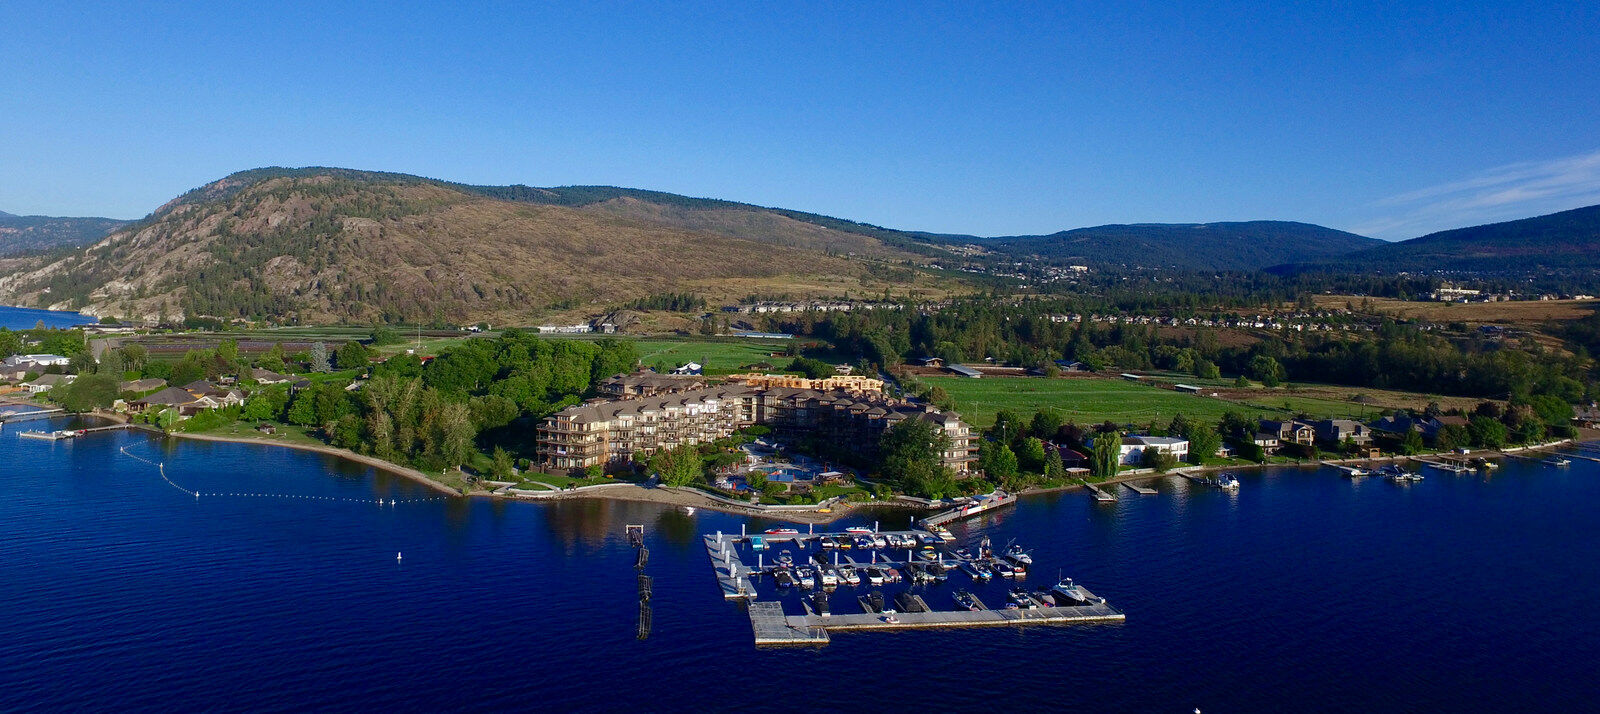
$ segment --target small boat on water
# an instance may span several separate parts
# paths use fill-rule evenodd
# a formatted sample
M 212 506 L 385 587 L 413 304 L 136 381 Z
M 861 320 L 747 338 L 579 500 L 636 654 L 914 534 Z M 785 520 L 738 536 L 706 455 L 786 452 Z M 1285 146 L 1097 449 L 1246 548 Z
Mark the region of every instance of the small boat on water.
M 843 565 L 838 567 L 838 573 L 841 581 L 853 586 L 861 584 L 860 575 L 854 567 L 850 565 Z
M 855 548 L 865 550 L 874 548 L 874 542 L 872 538 L 867 536 L 858 536 L 853 539 Z
M 993 571 L 1002 578 L 1013 578 L 1018 576 L 1018 571 L 1012 564 L 1004 560 L 995 560 L 990 565 Z
M 773 576 L 778 587 L 783 588 L 789 588 L 795 586 L 795 579 L 791 571 L 787 568 L 779 568 Z
M 837 572 L 832 567 L 824 566 L 819 569 L 819 579 L 823 588 L 833 588 L 838 586 L 840 582 Z
M 1241 485 L 1237 477 L 1232 474 L 1222 474 L 1215 478 L 1217 487 L 1227 490 L 1238 490 Z
M 891 567 L 883 569 L 884 577 L 886 583 L 898 583 L 903 581 L 903 575 L 895 568 Z
M 1033 598 L 1045 607 L 1057 607 L 1057 602 L 1056 596 L 1047 590 L 1037 590 L 1030 593 Z
M 956 538 L 953 533 L 943 526 L 935 526 L 930 529 L 930 532 L 944 542 L 951 542 L 957 539 Z
M 796 572 L 800 586 L 804 589 L 810 589 L 815 587 L 816 582 L 814 574 L 814 569 L 808 566 L 801 566 Z
M 1013 563 L 1024 567 L 1032 564 L 1032 559 L 1030 554 L 1019 545 L 1013 544 L 1005 551 L 1005 558 L 1009 560 Z
M 771 535 L 798 535 L 799 533 L 798 529 L 788 528 L 783 528 L 771 528 L 766 530 L 764 534 Z
M 866 604 L 871 612 L 883 612 L 885 605 L 885 599 L 882 591 L 872 591 L 866 598 Z
M 954 595 L 954 600 L 958 608 L 970 611 L 976 611 L 984 609 L 978 601 L 975 595 L 964 589 L 960 589 Z
M 792 553 L 788 551 L 784 551 L 778 555 L 777 560 L 780 565 L 785 566 L 792 566 L 794 561 Z
M 888 542 L 887 537 L 881 534 L 873 534 L 871 537 L 873 547 L 878 548 L 884 548 L 888 546 Z
M 830 616 L 830 609 L 828 599 L 828 595 L 826 591 L 816 591 L 810 598 L 813 609 L 821 616 L 826 617 Z
M 868 567 L 866 570 L 866 579 L 869 584 L 876 586 L 884 584 L 886 580 L 885 572 L 881 569 L 876 567 Z
M 980 562 L 974 561 L 966 561 L 961 564 L 960 568 L 967 573 L 975 581 L 985 582 L 993 578 L 994 573 Z
M 845 532 L 854 535 L 872 535 L 873 533 L 872 529 L 861 526 L 854 526 L 845 528 Z
M 1056 585 L 1052 588 L 1052 592 L 1060 596 L 1057 600 L 1057 605 L 1078 605 L 1087 604 L 1087 594 L 1069 578 L 1061 578 Z
M 1021 587 L 1016 587 L 1008 590 L 1008 599 L 1023 609 L 1035 609 L 1040 606 L 1038 602 L 1034 600 L 1027 590 Z

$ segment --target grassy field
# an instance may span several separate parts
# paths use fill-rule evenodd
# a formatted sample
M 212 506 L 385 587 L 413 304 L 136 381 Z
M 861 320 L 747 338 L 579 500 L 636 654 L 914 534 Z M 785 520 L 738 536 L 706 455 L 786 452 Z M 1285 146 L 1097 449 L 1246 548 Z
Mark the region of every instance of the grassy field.
M 1114 379 L 991 377 L 972 379 L 957 377 L 924 377 L 923 381 L 942 388 L 956 400 L 958 410 L 969 423 L 983 427 L 991 425 L 998 410 L 1006 409 L 1026 415 L 1045 407 L 1057 409 L 1069 420 L 1082 424 L 1100 423 L 1109 420 L 1118 424 L 1131 423 L 1167 422 L 1179 412 L 1190 418 L 1215 421 L 1227 410 L 1239 411 L 1248 417 L 1273 418 L 1293 415 L 1302 412 L 1318 417 L 1374 416 L 1377 407 L 1317 397 L 1286 394 L 1262 395 L 1236 402 L 1223 399 L 1178 392 L 1135 382 Z
M 1343 308 L 1348 304 L 1360 307 L 1365 299 L 1369 310 L 1403 318 L 1413 318 L 1443 323 L 1450 322 L 1463 322 L 1471 324 L 1505 324 L 1536 327 L 1550 321 L 1572 320 L 1586 317 L 1600 306 L 1600 300 L 1572 300 L 1526 301 L 1458 304 L 1433 301 L 1405 301 L 1389 298 L 1365 298 L 1353 296 L 1320 295 L 1313 297 L 1317 306 L 1323 308 Z

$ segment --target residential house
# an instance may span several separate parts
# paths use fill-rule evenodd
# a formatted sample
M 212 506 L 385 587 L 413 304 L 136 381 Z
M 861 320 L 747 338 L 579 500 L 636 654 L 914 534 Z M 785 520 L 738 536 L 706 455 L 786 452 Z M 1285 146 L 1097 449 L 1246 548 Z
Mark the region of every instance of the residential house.
M 1325 419 L 1315 423 L 1316 437 L 1320 442 L 1330 445 L 1341 445 L 1348 441 L 1360 446 L 1370 444 L 1372 440 L 1371 431 L 1366 425 L 1354 420 L 1346 419 Z
M 1589 428 L 1600 428 L 1600 407 L 1593 403 L 1575 410 L 1573 421 L 1579 426 Z
M 1138 465 L 1143 463 L 1146 451 L 1157 451 L 1169 454 L 1179 461 L 1186 459 L 1189 449 L 1189 441 L 1180 438 L 1139 435 L 1129 435 L 1122 438 L 1120 449 L 1120 463 L 1124 465 Z
M 55 387 L 69 384 L 76 379 L 76 375 L 46 374 L 26 383 L 22 386 L 33 395 L 45 392 Z
M 7 367 L 14 367 L 29 364 L 39 365 L 43 367 L 54 366 L 64 367 L 70 365 L 70 359 L 64 356 L 51 354 L 27 354 L 25 355 L 13 355 L 4 359 L 0 364 Z
M 118 387 L 118 393 L 126 392 L 145 393 L 160 389 L 167 386 L 166 380 L 158 378 L 146 378 L 137 380 L 119 382 Z
M 1261 420 L 1259 432 L 1275 435 L 1281 445 L 1296 444 L 1309 446 L 1314 445 L 1316 438 L 1316 430 L 1313 425 L 1299 420 Z
M 286 384 L 292 381 L 291 377 L 268 370 L 259 368 L 250 368 L 245 375 L 259 384 L 265 385 Z
M 940 368 L 944 367 L 946 361 L 941 358 L 932 356 L 926 356 L 915 359 L 915 361 L 919 366 L 931 368 Z
M 1276 433 L 1263 433 L 1256 433 L 1252 438 L 1253 443 L 1262 449 L 1262 453 L 1266 455 L 1271 455 L 1276 453 L 1280 446 L 1280 441 Z

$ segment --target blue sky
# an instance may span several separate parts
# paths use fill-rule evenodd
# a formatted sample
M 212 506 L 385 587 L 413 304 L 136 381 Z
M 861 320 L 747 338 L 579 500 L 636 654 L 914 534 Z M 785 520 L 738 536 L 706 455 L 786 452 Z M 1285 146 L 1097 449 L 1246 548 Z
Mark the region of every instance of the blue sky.
M 1448 4 L 1093 3 L 586 4 L 318 3 L 235 9 L 228 3 L 76 6 L 8 2 L 0 14 L 0 211 L 138 217 L 187 189 L 248 167 L 326 165 L 405 172 L 472 183 L 612 184 L 807 210 L 900 228 L 993 235 L 1046 232 L 1100 223 L 1296 219 L 1398 240 L 1438 229 L 1600 204 L 1600 4 Z

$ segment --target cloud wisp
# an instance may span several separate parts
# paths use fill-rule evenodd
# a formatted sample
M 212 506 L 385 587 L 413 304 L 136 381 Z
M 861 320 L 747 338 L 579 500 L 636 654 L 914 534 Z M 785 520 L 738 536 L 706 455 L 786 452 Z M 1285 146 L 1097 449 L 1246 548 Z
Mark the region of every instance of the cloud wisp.
M 1421 189 L 1383 199 L 1373 204 L 1374 211 L 1384 214 L 1355 227 L 1353 232 L 1391 240 L 1411 238 L 1439 230 L 1535 216 L 1600 203 L 1600 150 L 1589 153 L 1550 160 L 1518 163 L 1494 168 L 1464 179 Z

